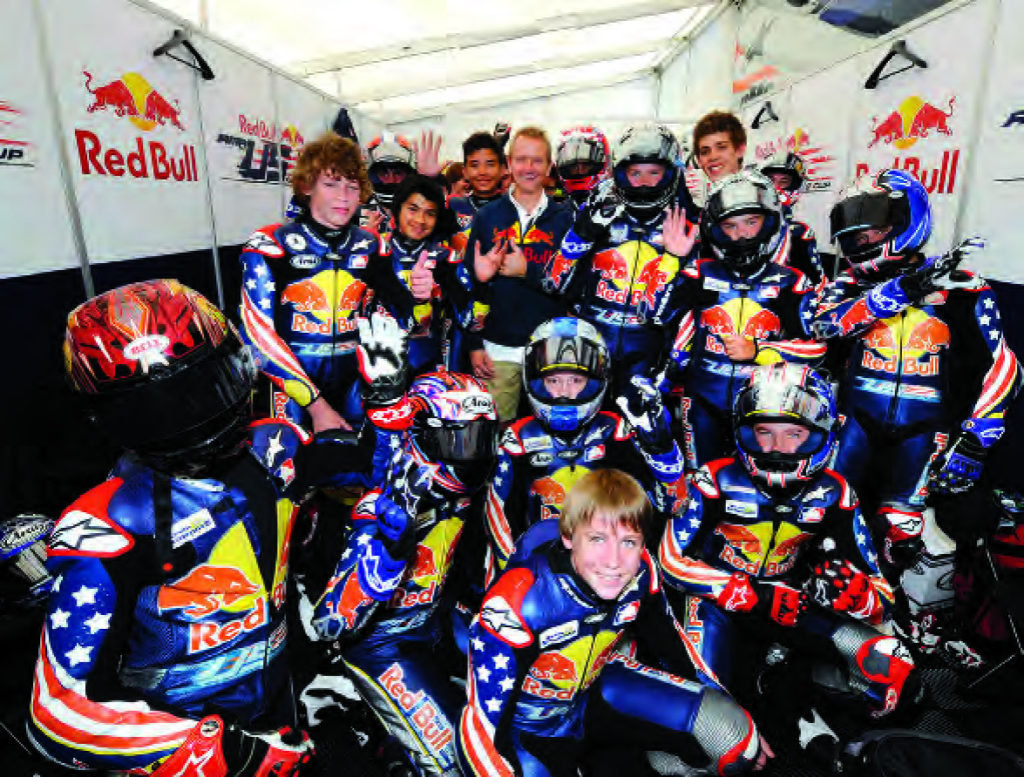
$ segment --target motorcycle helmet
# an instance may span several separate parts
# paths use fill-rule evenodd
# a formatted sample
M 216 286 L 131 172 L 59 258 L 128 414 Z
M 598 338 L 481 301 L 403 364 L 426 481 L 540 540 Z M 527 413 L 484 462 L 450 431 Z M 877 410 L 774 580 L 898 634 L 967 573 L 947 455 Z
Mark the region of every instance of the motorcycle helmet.
M 755 368 L 745 387 L 736 396 L 733 409 L 734 434 L 740 460 L 753 478 L 769 488 L 788 489 L 811 480 L 826 466 L 837 444 L 835 398 L 830 383 L 810 368 L 783 362 Z M 776 450 L 765 451 L 758 439 L 757 426 L 773 422 L 799 425 L 808 431 L 808 436 L 791 452 Z
M 875 174 L 865 174 L 858 177 L 841 192 L 839 199 L 830 212 L 831 241 L 836 243 L 840 254 L 854 265 L 871 262 L 877 259 L 911 255 L 921 250 L 930 235 L 932 222 L 927 190 L 917 179 L 905 171 L 889 169 Z M 874 238 L 864 230 L 877 230 Z
M 383 205 L 390 209 L 394 195 L 405 176 L 416 170 L 416 157 L 411 143 L 403 136 L 386 133 L 372 139 L 367 146 L 367 173 L 374 191 Z M 385 181 L 381 178 L 389 173 L 400 175 L 400 179 Z
M 474 377 L 458 373 L 436 372 L 418 376 L 411 385 L 408 394 L 413 407 L 413 415 L 409 432 L 412 455 L 419 463 L 436 466 L 434 488 L 449 495 L 462 495 L 474 492 L 486 483 L 492 472 L 497 456 L 498 423 L 494 401 L 487 389 Z
M 0 607 L 5 608 L 9 607 L 22 612 L 30 610 L 42 603 L 49 594 L 53 581 L 45 566 L 46 556 L 46 543 L 55 521 L 45 516 L 37 514 L 23 514 L 0 523 Z
M 805 179 L 805 166 L 801 157 L 797 153 L 791 152 L 777 152 L 760 164 L 760 172 L 775 183 L 771 176 L 775 174 L 784 174 L 790 177 L 788 186 L 775 186 L 781 204 L 786 207 L 790 207 L 795 204 Z
M 611 156 L 609 143 L 606 137 L 600 130 L 588 125 L 573 127 L 562 132 L 557 148 L 555 164 L 559 176 L 571 196 L 579 203 L 586 199 L 587 194 L 602 180 L 608 176 L 610 170 Z
M 524 387 L 535 416 L 553 433 L 564 435 L 573 434 L 595 417 L 601 407 L 609 382 L 610 359 L 608 350 L 600 334 L 593 325 L 580 319 L 571 317 L 558 317 L 541 324 L 531 335 L 524 352 L 523 373 Z M 570 372 L 586 377 L 586 384 L 575 397 L 553 395 L 545 385 L 545 378 L 559 372 Z
M 257 370 L 248 350 L 222 312 L 200 294 L 174 280 L 150 280 L 112 289 L 85 302 L 69 313 L 64 345 L 65 367 L 73 389 L 85 402 L 88 413 L 114 441 L 161 471 L 182 472 L 200 468 L 213 459 L 230 454 L 242 446 L 251 413 L 250 398 Z
M 701 222 L 702 241 L 710 247 L 715 256 L 740 275 L 749 276 L 771 261 L 777 260 L 779 252 L 784 251 L 781 206 L 775 189 L 770 180 L 760 173 L 752 170 L 744 170 L 721 179 L 712 186 Z M 764 217 L 757 234 L 730 240 L 721 223 L 729 218 L 758 213 Z
M 677 164 L 680 154 L 679 143 L 670 130 L 662 124 L 645 123 L 628 127 L 612 149 L 613 175 L 616 186 L 628 208 L 642 213 L 659 211 L 667 206 L 676 195 L 679 175 Z M 654 186 L 631 186 L 626 173 L 628 166 L 639 163 L 658 163 L 665 167 L 660 181 Z

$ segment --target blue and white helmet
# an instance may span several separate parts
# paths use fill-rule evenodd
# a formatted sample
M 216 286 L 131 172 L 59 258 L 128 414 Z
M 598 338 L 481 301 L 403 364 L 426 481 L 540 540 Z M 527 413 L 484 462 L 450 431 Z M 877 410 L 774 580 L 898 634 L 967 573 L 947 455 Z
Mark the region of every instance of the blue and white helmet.
M 843 191 L 830 213 L 831 241 L 836 244 L 841 255 L 854 264 L 885 258 L 908 256 L 920 251 L 929 237 L 932 229 L 932 217 L 927 190 L 917 179 L 905 171 L 889 169 L 873 175 L 867 174 L 859 176 Z M 868 230 L 889 230 L 881 239 L 874 241 L 866 239 L 864 232 Z
M 783 362 L 755 368 L 747 384 L 735 398 L 733 412 L 734 433 L 739 457 L 752 477 L 770 488 L 787 489 L 812 479 L 825 468 L 837 444 L 837 414 L 835 397 L 830 383 L 810 368 Z M 809 434 L 791 454 L 776 450 L 765 451 L 759 441 L 758 425 L 771 423 L 796 424 L 807 429 Z
M 574 433 L 596 416 L 600 409 L 608 386 L 610 356 L 603 339 L 594 326 L 587 322 L 573 317 L 557 317 L 539 325 L 531 335 L 524 352 L 523 373 L 524 387 L 535 415 L 552 433 L 565 435 Z M 561 372 L 569 372 L 585 377 L 587 382 L 575 397 L 554 396 L 546 386 L 544 379 Z

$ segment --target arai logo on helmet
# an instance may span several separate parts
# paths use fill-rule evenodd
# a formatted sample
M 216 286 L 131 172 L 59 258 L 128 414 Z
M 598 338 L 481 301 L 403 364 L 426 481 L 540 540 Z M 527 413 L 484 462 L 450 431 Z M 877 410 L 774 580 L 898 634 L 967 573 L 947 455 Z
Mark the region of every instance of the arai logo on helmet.
M 155 334 L 141 337 L 130 342 L 123 350 L 124 356 L 129 359 L 138 360 L 154 356 L 158 354 L 162 356 L 171 341 L 164 335 Z
M 479 394 L 470 394 L 462 399 L 461 405 L 463 412 L 468 413 L 486 415 L 494 412 L 494 404 L 492 398 L 488 396 Z

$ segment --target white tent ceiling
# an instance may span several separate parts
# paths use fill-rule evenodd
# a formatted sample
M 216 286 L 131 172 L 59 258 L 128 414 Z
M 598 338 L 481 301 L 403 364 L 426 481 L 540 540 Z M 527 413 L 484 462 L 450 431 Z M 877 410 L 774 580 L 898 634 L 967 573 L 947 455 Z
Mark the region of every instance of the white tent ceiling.
M 383 122 L 403 121 L 444 111 L 448 106 L 497 103 L 583 85 L 615 83 L 649 74 L 671 57 L 721 0 L 559 0 L 518 0 L 513 3 L 481 3 L 474 0 L 374 0 L 365 4 L 341 0 L 292 0 L 285 5 L 276 0 L 154 0 L 158 4 L 218 36 L 308 80 L 363 113 Z

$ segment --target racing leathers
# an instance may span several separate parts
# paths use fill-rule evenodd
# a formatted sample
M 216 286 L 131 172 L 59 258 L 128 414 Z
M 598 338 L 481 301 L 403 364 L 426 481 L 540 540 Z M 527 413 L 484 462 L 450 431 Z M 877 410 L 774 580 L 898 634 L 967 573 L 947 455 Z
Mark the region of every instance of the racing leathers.
M 529 526 L 546 519 L 558 520 L 566 494 L 577 480 L 593 469 L 615 468 L 632 473 L 642 482 L 663 521 L 686 497 L 683 456 L 674 440 L 668 450 L 654 452 L 644 445 L 622 417 L 613 412 L 601 411 L 594 419 L 569 436 L 553 434 L 534 416 L 519 419 L 506 430 L 499 446 L 497 471 L 488 489 L 485 510 L 489 544 L 485 561 L 487 583 L 492 582 L 505 567 L 519 537 Z
M 386 247 L 375 233 L 353 226 L 330 231 L 305 213 L 296 222 L 265 227 L 252 234 L 241 255 L 243 282 L 240 312 L 242 339 L 251 346 L 261 369 L 275 386 L 272 415 L 308 425 L 306 407 L 321 396 L 352 424 L 362 417 L 355 352 L 358 339 L 356 320 L 360 314 L 368 315 L 371 304 L 386 310 L 408 329 L 412 322 L 413 297 L 392 270 Z
M 687 258 L 675 256 L 665 250 L 662 232 L 666 211 L 645 212 L 641 215 L 626 207 L 596 236 L 580 237 L 578 224 L 569 230 L 545 270 L 542 285 L 547 290 L 567 295 L 570 305 L 575 305 L 578 315 L 592 324 L 599 330 L 610 352 L 614 375 L 609 392 L 614 396 L 621 395 L 633 375 L 649 375 L 664 349 L 667 329 L 674 330 L 675 320 L 662 315 L 662 302 L 678 279 Z M 696 223 L 697 212 L 684 185 L 679 184 L 675 204 L 685 209 L 689 222 Z M 591 196 L 591 201 L 605 195 L 616 183 L 609 179 L 600 183 Z
M 819 339 L 837 340 L 847 353 L 840 390 L 840 405 L 845 415 L 835 467 L 879 514 L 875 528 L 881 534 L 884 556 L 895 563 L 893 548 L 913 554 L 923 529 L 922 513 L 929 490 L 929 467 L 940 474 L 956 465 L 981 469 L 986 451 L 1002 436 L 1007 412 L 1020 385 L 1020 369 L 1016 358 L 1005 342 L 994 292 L 982 278 L 957 270 L 955 280 L 941 279 L 939 287 L 915 299 L 904 290 L 906 260 L 892 261 L 888 273 L 884 261 L 871 271 L 867 262 L 849 269 L 825 288 L 811 327 Z
M 384 243 L 388 247 L 394 272 L 408 289 L 411 270 L 425 250 L 428 264 L 434 276 L 434 285 L 430 300 L 417 302 L 413 309 L 414 323 L 409 332 L 408 355 L 411 376 L 440 369 L 456 370 L 455 358 L 452 351 L 454 327 L 464 331 L 477 331 L 481 328 L 473 314 L 472 282 L 459 254 L 442 243 L 434 241 L 422 241 L 414 243 L 396 232 L 384 236 Z
M 447 204 L 455 215 L 459 230 L 450 240 L 451 245 L 459 254 L 464 254 L 468 245 L 473 222 L 480 209 L 502 196 L 499 190 L 488 196 L 481 196 L 474 193 L 463 197 L 450 197 Z
M 382 485 L 366 494 L 355 506 L 352 516 L 353 527 L 338 565 L 314 611 L 314 626 L 321 639 L 340 641 L 341 655 L 349 676 L 390 734 L 404 746 L 423 775 L 459 775 L 453 730 L 463 697 L 452 684 L 444 661 L 439 660 L 444 632 L 449 629 L 442 593 L 464 525 L 474 509 L 470 498 L 442 497 L 431 484 L 431 467 L 402 448 L 400 433 L 391 440 L 397 451 Z
M 167 761 L 155 774 L 200 775 L 202 768 L 178 770 L 190 757 L 204 758 L 197 750 L 235 725 L 248 731 L 275 730 L 294 721 L 286 652 L 285 598 L 291 532 L 301 501 L 314 485 L 373 481 L 367 462 L 386 463 L 388 451 L 369 427 L 356 443 L 310 436 L 289 422 L 269 419 L 253 423 L 247 448 L 194 477 L 174 477 L 153 469 L 128 453 L 119 460 L 109 480 L 80 497 L 62 515 L 49 541 L 48 567 L 56 582 L 49 603 L 32 693 L 29 730 L 38 749 L 67 766 L 147 773 Z M 225 774 L 210 763 L 205 774 L 211 777 Z M 228 770 L 236 769 L 224 747 Z
M 797 647 L 817 658 L 835 660 L 848 672 L 850 693 L 876 717 L 893 711 L 899 702 L 914 666 L 908 650 L 894 638 L 885 636 L 872 627 L 888 616 L 894 594 L 877 567 L 877 555 L 854 493 L 840 475 L 827 469 L 800 489 L 769 494 L 751 477 L 740 460 L 728 458 L 709 462 L 693 475 L 687 509 L 673 518 L 662 539 L 658 557 L 667 583 L 686 594 L 683 629 L 714 673 L 713 678 L 735 692 L 754 676 L 749 663 L 757 657 L 742 651 L 776 642 Z
M 657 381 L 663 391 L 684 389 L 682 400 L 683 429 L 687 466 L 690 471 L 733 450 L 731 410 L 736 393 L 743 387 L 755 366 L 783 361 L 813 365 L 825 355 L 826 345 L 811 340 L 806 326 L 813 312 L 814 293 L 805 276 L 794 269 L 769 262 L 748 276 L 737 274 L 720 260 L 700 259 L 686 266 L 667 306 L 681 310 L 678 331 Z M 744 362 L 733 361 L 726 352 L 722 336 L 735 334 L 753 339 L 756 351 L 752 360 Z
M 808 224 L 795 218 L 790 207 L 784 205 L 783 210 L 785 228 L 788 232 L 786 239 L 788 250 L 779 255 L 778 263 L 791 267 L 801 272 L 815 289 L 819 290 L 827 279 L 818 253 L 815 233 Z
M 683 678 L 693 676 L 690 650 L 665 600 L 657 567 L 645 550 L 638 573 L 614 600 L 602 600 L 574 570 L 569 552 L 561 540 L 557 521 L 543 521 L 527 530 L 510 565 L 487 594 L 470 631 L 470 657 L 466 703 L 459 725 L 459 746 L 466 772 L 477 776 L 523 775 L 527 777 L 574 774 L 585 753 L 605 746 L 663 750 L 708 762 L 716 774 L 744 774 L 758 753 L 759 736 L 749 715 L 715 686 Z M 638 661 L 636 652 L 660 668 Z

